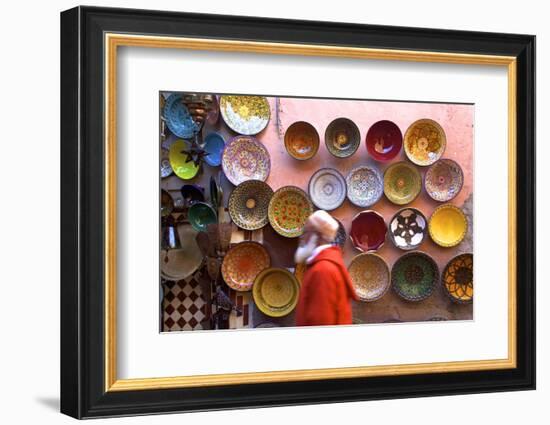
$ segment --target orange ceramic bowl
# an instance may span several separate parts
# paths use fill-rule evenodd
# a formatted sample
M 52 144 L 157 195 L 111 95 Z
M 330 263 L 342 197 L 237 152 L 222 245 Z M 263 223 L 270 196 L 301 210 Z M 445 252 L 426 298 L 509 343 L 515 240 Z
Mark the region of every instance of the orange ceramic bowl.
M 314 126 L 304 121 L 298 121 L 289 126 L 285 134 L 284 139 L 285 147 L 290 156 L 299 160 L 306 160 L 312 158 L 318 151 L 320 142 L 320 138 L 318 133 Z

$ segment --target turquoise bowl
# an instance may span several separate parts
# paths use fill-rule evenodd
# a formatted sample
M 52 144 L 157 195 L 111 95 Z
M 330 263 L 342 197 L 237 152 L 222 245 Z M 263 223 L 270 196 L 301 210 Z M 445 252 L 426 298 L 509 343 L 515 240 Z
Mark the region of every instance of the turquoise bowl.
M 198 231 L 206 231 L 209 224 L 217 223 L 217 217 L 216 213 L 212 207 L 208 204 L 203 202 L 196 202 L 189 208 L 188 215 L 188 219 L 193 228 Z

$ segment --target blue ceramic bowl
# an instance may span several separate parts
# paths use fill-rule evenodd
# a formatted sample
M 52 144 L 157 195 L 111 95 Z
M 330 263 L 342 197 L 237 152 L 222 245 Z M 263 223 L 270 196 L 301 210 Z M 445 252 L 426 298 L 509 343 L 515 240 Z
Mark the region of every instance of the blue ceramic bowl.
M 204 143 L 205 141 L 204 150 L 209 154 L 204 157 L 206 163 L 211 166 L 221 166 L 221 158 L 223 149 L 225 145 L 225 141 L 223 137 L 218 133 L 213 132 L 208 134 L 205 138 Z
M 166 99 L 163 113 L 167 126 L 172 133 L 178 137 L 185 139 L 191 139 L 199 131 L 199 127 L 192 118 L 186 106 L 182 102 L 182 96 L 179 94 L 172 94 Z
M 188 205 L 192 205 L 196 202 L 201 202 L 205 201 L 204 193 L 204 189 L 198 185 L 190 184 L 186 184 L 181 187 L 180 191 L 184 200 L 185 200 Z

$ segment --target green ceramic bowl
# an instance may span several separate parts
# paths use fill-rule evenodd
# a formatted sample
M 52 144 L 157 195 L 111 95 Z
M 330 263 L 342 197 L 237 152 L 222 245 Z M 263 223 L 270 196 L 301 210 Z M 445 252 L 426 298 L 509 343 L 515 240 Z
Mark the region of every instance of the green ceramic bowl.
M 217 222 L 217 216 L 213 208 L 209 204 L 202 202 L 197 202 L 190 207 L 188 213 L 188 219 L 193 228 L 199 231 L 207 231 L 208 224 L 212 224 Z
M 359 129 L 355 123 L 349 119 L 345 118 L 337 118 L 330 123 L 326 129 L 325 134 L 325 143 L 328 150 L 332 155 L 338 158 L 345 158 L 354 154 L 357 150 L 361 142 Z
M 419 251 L 414 251 L 402 256 L 394 263 L 391 273 L 392 286 L 395 292 L 403 299 L 414 302 L 421 301 L 431 296 L 439 279 L 439 268 L 431 256 Z

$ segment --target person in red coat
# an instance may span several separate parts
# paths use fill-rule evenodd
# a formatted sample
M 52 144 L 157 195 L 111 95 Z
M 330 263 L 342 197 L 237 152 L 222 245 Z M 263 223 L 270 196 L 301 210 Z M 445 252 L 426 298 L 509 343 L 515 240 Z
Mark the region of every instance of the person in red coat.
M 346 267 L 344 263 L 341 249 L 333 244 L 338 228 L 338 223 L 326 211 L 318 210 L 309 217 L 304 227 L 304 232 L 300 239 L 299 246 L 295 254 L 296 263 L 306 262 L 307 267 L 303 276 L 298 303 L 296 309 L 296 326 L 333 325 L 352 324 L 352 312 L 351 299 L 358 299 Z

